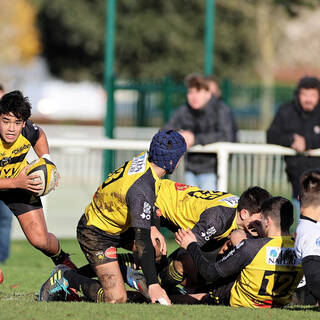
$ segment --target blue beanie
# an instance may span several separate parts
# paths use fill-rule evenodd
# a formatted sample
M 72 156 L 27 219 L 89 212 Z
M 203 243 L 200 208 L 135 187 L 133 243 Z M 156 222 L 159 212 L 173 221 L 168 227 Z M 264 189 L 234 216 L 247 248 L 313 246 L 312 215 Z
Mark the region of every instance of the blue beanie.
M 170 130 L 168 131 L 161 131 L 156 134 L 153 138 L 150 145 L 149 153 L 150 161 L 154 163 L 158 166 L 166 170 L 169 175 L 173 172 L 179 160 L 186 151 L 186 143 L 184 137 L 176 131 Z

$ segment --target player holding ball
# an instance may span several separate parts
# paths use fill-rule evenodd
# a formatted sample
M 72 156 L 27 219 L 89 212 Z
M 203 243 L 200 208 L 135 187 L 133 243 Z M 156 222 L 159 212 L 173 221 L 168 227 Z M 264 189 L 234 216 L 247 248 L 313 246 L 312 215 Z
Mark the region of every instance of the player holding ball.
M 62 251 L 58 240 L 53 234 L 48 232 L 42 206 L 41 199 L 37 194 L 43 189 L 40 177 L 36 175 L 27 175 L 28 165 L 27 167 L 26 155 L 32 146 L 38 157 L 46 158 L 50 160 L 48 143 L 44 131 L 28 120 L 31 115 L 31 105 L 27 97 L 24 97 L 20 91 L 13 91 L 4 95 L 0 101 L 0 198 L 9 208 L 17 218 L 24 233 L 31 244 L 36 248 L 52 259 L 55 264 L 64 264 L 76 269 L 76 267 L 69 258 L 69 255 Z

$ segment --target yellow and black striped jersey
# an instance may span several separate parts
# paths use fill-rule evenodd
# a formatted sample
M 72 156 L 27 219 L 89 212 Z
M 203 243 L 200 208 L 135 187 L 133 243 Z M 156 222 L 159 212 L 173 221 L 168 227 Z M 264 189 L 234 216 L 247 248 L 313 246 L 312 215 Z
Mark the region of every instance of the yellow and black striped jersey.
M 215 282 L 227 279 L 233 276 L 237 276 L 231 288 L 229 304 L 234 307 L 244 307 L 263 308 L 284 306 L 290 302 L 294 291 L 302 278 L 302 266 L 294 251 L 294 240 L 289 236 L 278 236 L 278 237 L 255 239 L 248 239 L 241 242 L 225 256 L 220 260 L 216 262 L 209 262 L 202 258 L 200 247 L 195 243 L 188 245 L 188 252 L 192 257 L 195 262 L 200 273 L 206 280 Z
M 27 165 L 26 156 L 31 147 L 35 145 L 39 137 L 39 131 L 38 127 L 33 124 L 30 120 L 27 120 L 25 126 L 15 142 L 9 147 L 1 138 L 0 143 L 0 178 L 13 178 L 17 176 L 23 168 Z
M 202 246 L 210 240 L 219 240 L 228 236 L 232 230 L 237 229 L 236 218 L 236 210 L 238 202 L 238 197 L 229 193 L 206 190 L 201 190 L 200 188 L 177 183 L 167 179 L 163 179 L 160 183 L 160 188 L 155 203 L 156 213 L 161 214 L 161 218 L 168 221 L 177 228 L 181 228 L 185 229 L 190 228 L 195 235 L 200 246 Z M 174 228 L 170 228 L 174 231 Z
M 140 154 L 132 160 L 123 164 L 122 166 L 109 175 L 105 181 L 101 184 L 94 195 L 92 200 L 85 210 L 88 225 L 94 226 L 108 233 L 116 235 L 123 233 L 130 227 L 150 228 L 152 215 L 152 210 L 159 187 L 160 180 L 152 168 L 149 161 L 147 151 Z

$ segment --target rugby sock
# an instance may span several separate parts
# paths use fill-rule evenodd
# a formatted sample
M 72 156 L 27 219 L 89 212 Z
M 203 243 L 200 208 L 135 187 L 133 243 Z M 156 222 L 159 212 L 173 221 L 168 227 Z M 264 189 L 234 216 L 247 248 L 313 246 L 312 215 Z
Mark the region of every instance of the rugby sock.
M 78 268 L 77 272 L 81 275 L 85 276 L 86 277 L 92 278 L 96 277 L 96 275 L 90 264 L 88 264 L 83 266 L 79 268 Z
M 69 254 L 68 254 L 61 249 L 61 247 L 59 247 L 59 250 L 55 255 L 51 256 L 50 257 L 55 265 L 63 264 L 73 269 L 77 269 L 77 268 L 74 263 L 73 263 L 69 257 Z
M 134 268 L 134 263 L 135 263 L 133 254 L 131 253 L 120 253 L 122 254 L 118 254 L 118 261 L 120 268 L 121 266 L 125 266 L 129 267 Z
M 175 286 L 179 284 L 183 281 L 184 277 L 183 274 L 179 273 L 175 268 L 174 265 L 174 261 L 170 261 L 172 262 L 165 268 L 160 272 L 158 278 L 159 278 L 159 282 L 163 288 L 169 288 L 173 286 Z
M 77 271 L 73 270 L 69 270 L 64 272 L 63 277 L 68 280 L 69 284 L 70 287 L 75 289 L 80 292 L 88 299 L 94 302 L 104 302 L 103 290 L 99 281 L 80 275 Z

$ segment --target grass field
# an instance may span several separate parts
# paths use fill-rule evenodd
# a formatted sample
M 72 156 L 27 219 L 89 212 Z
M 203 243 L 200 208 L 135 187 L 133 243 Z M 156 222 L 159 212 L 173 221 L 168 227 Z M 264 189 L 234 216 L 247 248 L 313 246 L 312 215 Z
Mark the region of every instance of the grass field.
M 319 308 L 310 308 L 290 307 L 280 310 L 275 309 L 269 310 L 235 309 L 227 307 L 203 306 L 189 306 L 175 305 L 168 307 L 159 305 L 137 304 L 115 305 L 99 304 L 83 302 L 74 302 L 70 303 L 58 302 L 51 303 L 37 302 L 37 296 L 40 286 L 48 277 L 53 266 L 50 259 L 34 249 L 25 241 L 12 241 L 10 258 L 4 265 L 0 265 L 5 277 L 4 281 L 0 286 L 0 319 L 29 319 L 35 320 L 48 319 L 52 320 L 69 319 L 75 320 L 116 319 L 153 319 L 172 319 L 179 320 L 194 319 L 241 320 L 254 319 L 258 320 L 269 319 L 297 320 L 308 319 L 319 319 Z M 76 242 L 72 240 L 63 240 L 62 244 L 64 249 L 72 254 L 73 261 L 80 266 L 86 262 Z M 170 243 L 169 251 L 173 249 L 174 243 Z

